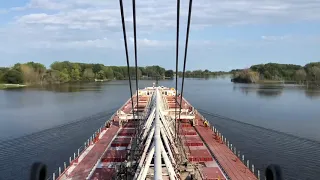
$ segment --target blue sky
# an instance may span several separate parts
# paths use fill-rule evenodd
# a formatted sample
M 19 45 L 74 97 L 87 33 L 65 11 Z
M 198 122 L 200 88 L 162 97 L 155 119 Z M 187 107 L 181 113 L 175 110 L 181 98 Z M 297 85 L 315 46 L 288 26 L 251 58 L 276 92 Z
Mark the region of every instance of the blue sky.
M 194 2 L 187 63 L 187 69 L 230 70 L 234 68 L 246 68 L 253 64 L 273 62 L 298 64 L 303 65 L 309 62 L 320 61 L 320 0 L 267 0 L 263 1 L 251 0 L 231 0 L 227 1 L 215 0 L 198 0 Z M 1 55 L 0 66 L 10 66 L 18 62 L 36 61 L 49 66 L 52 62 L 66 60 L 79 62 L 100 63 L 107 65 L 125 65 L 125 59 L 118 1 L 90 0 L 11 0 L 0 3 L 0 51 Z M 142 66 L 156 64 L 175 70 L 175 0 L 137 0 L 138 54 L 138 64 Z M 133 66 L 133 55 L 132 10 L 130 0 L 124 0 L 131 63 Z M 181 6 L 180 63 L 183 59 L 183 53 L 187 15 L 187 1 L 183 1 Z

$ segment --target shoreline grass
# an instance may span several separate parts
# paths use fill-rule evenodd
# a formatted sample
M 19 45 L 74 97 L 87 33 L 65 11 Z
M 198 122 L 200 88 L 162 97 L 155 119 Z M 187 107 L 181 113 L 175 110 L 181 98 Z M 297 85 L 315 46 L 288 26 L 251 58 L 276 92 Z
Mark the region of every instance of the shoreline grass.
M 0 90 L 8 89 L 21 88 L 26 87 L 26 85 L 18 84 L 0 84 Z

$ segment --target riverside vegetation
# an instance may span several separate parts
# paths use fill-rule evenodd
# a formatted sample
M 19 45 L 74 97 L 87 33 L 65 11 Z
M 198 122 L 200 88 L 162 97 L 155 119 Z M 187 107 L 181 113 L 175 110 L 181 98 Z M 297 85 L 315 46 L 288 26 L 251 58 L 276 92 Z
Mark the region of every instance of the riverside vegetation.
M 281 64 L 273 63 L 253 65 L 248 69 L 240 69 L 232 70 L 231 72 L 233 75 L 232 81 L 242 83 L 248 83 L 271 82 L 281 82 L 286 81 L 293 82 L 301 84 L 306 82 L 319 83 L 320 81 L 320 62 L 312 62 L 314 63 L 309 63 L 304 66 L 289 64 Z
M 96 79 L 103 80 L 119 80 L 128 79 L 129 75 L 126 66 L 106 66 L 102 64 L 95 64 L 77 63 L 66 61 L 62 62 L 55 62 L 51 64 L 49 70 L 43 64 L 32 62 L 22 64 L 18 63 L 13 66 L 9 68 L 5 67 L 0 67 L 0 89 L 11 87 L 23 87 L 19 84 L 29 85 L 42 84 L 56 84 L 69 82 L 92 81 Z M 167 70 L 159 66 L 147 66 L 145 67 L 138 67 L 138 79 L 145 79 L 154 78 L 163 79 L 167 78 L 169 79 L 174 77 L 174 70 Z M 203 71 L 201 70 L 197 70 L 195 71 L 187 71 L 185 75 L 189 77 L 203 78 L 208 77 L 215 75 L 225 74 L 227 72 L 212 72 L 208 70 Z M 130 67 L 129 73 L 134 80 L 136 77 L 135 67 Z M 182 75 L 182 72 L 179 72 L 178 75 Z

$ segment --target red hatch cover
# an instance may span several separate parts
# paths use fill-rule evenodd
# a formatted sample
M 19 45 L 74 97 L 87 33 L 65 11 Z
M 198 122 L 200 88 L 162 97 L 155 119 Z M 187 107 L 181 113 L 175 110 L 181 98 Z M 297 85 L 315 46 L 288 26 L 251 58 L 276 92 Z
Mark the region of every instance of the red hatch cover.
M 113 179 L 113 175 L 115 175 L 115 169 L 113 168 L 97 168 L 90 179 L 91 180 L 109 180 Z
M 108 150 L 104 155 L 101 160 L 103 162 L 124 162 L 126 160 L 127 150 Z
M 201 170 L 202 176 L 204 180 L 225 180 L 225 179 L 222 173 L 218 167 L 203 167 L 205 168 L 201 168 Z

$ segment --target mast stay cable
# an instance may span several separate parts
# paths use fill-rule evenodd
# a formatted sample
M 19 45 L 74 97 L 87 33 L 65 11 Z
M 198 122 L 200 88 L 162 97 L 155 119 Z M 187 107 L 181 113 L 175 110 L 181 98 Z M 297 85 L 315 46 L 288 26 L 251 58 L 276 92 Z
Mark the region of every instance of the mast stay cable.
M 128 48 L 126 30 L 125 21 L 124 19 L 123 0 L 119 0 L 120 9 L 122 26 L 124 41 L 126 58 L 127 66 L 127 70 L 129 81 L 129 87 L 130 91 L 131 103 L 132 109 L 133 119 L 137 119 L 138 117 L 138 111 L 135 113 L 133 97 L 132 87 L 131 80 L 130 65 L 129 61 Z M 137 63 L 136 36 L 136 23 L 135 4 L 135 0 L 132 1 L 133 5 L 133 13 L 134 33 L 134 39 L 135 59 L 135 64 L 136 76 L 136 80 L 137 102 L 137 111 L 138 109 L 138 88 Z M 134 158 L 135 148 L 132 152 L 131 150 L 130 157 L 129 155 L 131 162 Z M 137 137 L 134 138 L 135 143 L 136 145 Z M 135 134 L 136 137 L 138 134 L 138 132 L 137 132 Z M 135 127 L 136 131 L 137 131 L 137 127 L 136 129 Z M 139 124 L 138 127 L 139 129 Z
M 127 40 L 126 29 L 124 17 L 123 5 L 123 1 L 121 0 L 119 0 L 120 7 L 120 11 L 121 15 L 122 26 L 124 41 L 125 51 L 126 57 L 127 69 L 129 85 L 131 101 L 132 109 L 134 105 L 133 101 L 133 97 L 131 81 L 130 70 L 130 65 L 129 60 L 128 49 Z M 135 115 L 134 110 L 133 112 L 133 118 Z
M 135 68 L 136 90 L 137 95 L 136 100 L 137 101 L 136 104 L 137 108 L 136 115 L 138 116 L 136 116 L 138 120 L 138 124 L 136 128 L 137 132 L 136 131 L 136 136 L 140 134 L 140 119 L 138 115 L 139 113 L 139 96 L 138 89 L 139 91 L 138 78 L 138 70 L 137 61 L 138 63 L 137 54 L 137 46 L 136 29 L 136 1 L 134 0 L 132 0 L 133 19 L 133 23 L 134 37 L 134 50 Z M 137 140 L 137 136 L 135 139 Z M 133 109 L 135 108 L 133 107 L 132 107 Z
M 179 32 L 180 16 L 180 0 L 177 0 L 177 23 L 176 40 L 176 69 L 175 86 L 175 90 L 176 94 L 175 99 L 175 130 L 175 138 L 176 140 L 178 136 L 177 127 L 177 103 L 178 105 L 177 97 L 178 89 L 177 91 L 178 85 L 178 70 L 179 54 Z
M 190 24 L 191 20 L 192 6 L 192 0 L 189 0 L 189 4 L 188 17 L 187 27 L 186 36 L 185 46 L 184 59 L 183 67 L 182 78 L 182 82 L 180 98 L 179 114 L 178 129 L 177 133 L 179 132 L 180 128 L 180 120 L 181 116 L 182 102 L 183 97 L 184 83 L 185 76 L 186 64 L 187 57 L 188 45 L 189 38 Z

